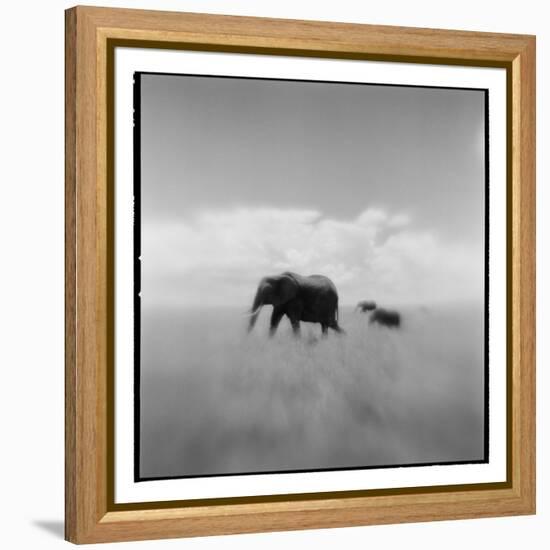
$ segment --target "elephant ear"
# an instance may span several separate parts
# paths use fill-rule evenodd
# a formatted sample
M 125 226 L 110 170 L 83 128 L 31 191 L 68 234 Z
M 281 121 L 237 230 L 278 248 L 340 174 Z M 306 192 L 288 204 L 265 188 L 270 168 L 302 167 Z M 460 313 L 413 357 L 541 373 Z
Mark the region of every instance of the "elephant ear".
M 298 284 L 295 279 L 290 276 L 285 274 L 280 276 L 275 290 L 273 294 L 273 305 L 277 306 L 285 303 L 297 296 L 299 288 Z

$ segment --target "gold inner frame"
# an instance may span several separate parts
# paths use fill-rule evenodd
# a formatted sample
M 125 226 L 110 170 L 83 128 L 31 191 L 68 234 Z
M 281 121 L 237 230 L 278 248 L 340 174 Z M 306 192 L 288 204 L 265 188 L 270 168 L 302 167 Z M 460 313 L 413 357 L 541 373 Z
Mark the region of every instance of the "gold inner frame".
M 238 497 L 119 503 L 115 503 L 114 414 L 114 196 L 115 179 L 114 174 L 115 145 L 114 140 L 114 89 L 115 51 L 116 47 L 200 51 L 211 51 L 223 53 L 238 53 L 361 60 L 504 68 L 506 72 L 507 88 L 506 103 L 507 153 L 506 200 L 508 209 L 511 203 L 512 180 L 510 167 L 511 137 L 512 132 L 511 123 L 510 64 L 503 62 L 466 61 L 408 56 L 331 52 L 313 52 L 306 50 L 225 46 L 141 39 L 107 38 L 106 91 L 107 113 L 107 208 L 108 294 L 107 298 L 108 334 L 107 390 L 108 394 L 108 442 L 107 446 L 108 474 L 108 511 L 160 509 L 212 505 L 244 504 L 332 499 L 436 493 L 459 491 L 506 489 L 512 487 L 512 417 L 510 413 L 513 381 L 512 373 L 511 308 L 512 274 L 511 263 L 512 251 L 510 235 L 511 227 L 510 212 L 507 212 L 507 348 L 506 378 L 507 382 L 506 409 L 506 456 L 507 468 L 506 481 L 482 483 L 424 486 L 414 487 L 285 494 Z

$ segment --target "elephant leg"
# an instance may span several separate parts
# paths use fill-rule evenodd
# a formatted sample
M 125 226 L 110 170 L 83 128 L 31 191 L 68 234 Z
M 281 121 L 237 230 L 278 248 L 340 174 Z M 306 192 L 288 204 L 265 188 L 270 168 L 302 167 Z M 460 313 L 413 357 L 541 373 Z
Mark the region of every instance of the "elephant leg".
M 321 324 L 322 333 L 322 337 L 325 338 L 328 336 L 328 325 L 324 323 Z
M 329 326 L 336 332 L 340 334 L 345 334 L 345 331 L 340 327 L 336 321 L 333 321 Z
M 299 320 L 295 319 L 291 319 L 291 323 L 293 332 L 296 337 L 299 337 L 300 335 L 300 324 Z
M 287 315 L 290 321 L 294 335 L 294 336 L 299 337 L 300 335 L 300 326 L 299 317 L 297 317 L 291 314 L 287 313 Z
M 299 337 L 300 335 L 300 319 L 302 311 L 302 305 L 297 301 L 292 301 L 287 303 L 286 312 L 291 324 L 294 336 Z
M 280 308 L 274 307 L 271 317 L 270 322 L 269 335 L 272 336 L 274 335 L 281 320 L 283 315 L 284 315 L 284 311 Z

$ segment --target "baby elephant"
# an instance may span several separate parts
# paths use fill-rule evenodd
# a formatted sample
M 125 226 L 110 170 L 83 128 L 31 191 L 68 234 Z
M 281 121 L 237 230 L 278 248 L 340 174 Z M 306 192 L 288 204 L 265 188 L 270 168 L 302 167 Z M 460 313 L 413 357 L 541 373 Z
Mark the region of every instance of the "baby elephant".
M 382 326 L 399 328 L 401 323 L 401 318 L 400 313 L 394 310 L 389 310 L 380 308 L 375 310 L 374 310 L 369 319 L 369 324 L 376 323 Z

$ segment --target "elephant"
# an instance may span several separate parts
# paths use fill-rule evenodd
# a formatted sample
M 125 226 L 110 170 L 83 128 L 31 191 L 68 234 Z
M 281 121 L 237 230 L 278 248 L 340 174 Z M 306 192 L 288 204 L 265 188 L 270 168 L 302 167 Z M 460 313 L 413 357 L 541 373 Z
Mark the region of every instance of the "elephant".
M 375 310 L 377 306 L 376 302 L 368 300 L 363 300 L 358 302 L 355 311 L 359 310 L 362 313 L 364 313 Z
M 273 309 L 270 322 L 269 336 L 274 335 L 283 316 L 286 315 L 289 319 L 295 336 L 300 336 L 300 321 L 321 324 L 322 335 L 327 336 L 329 327 L 339 334 L 344 332 L 338 324 L 338 294 L 334 284 L 328 277 L 321 275 L 304 276 L 290 272 L 285 272 L 279 275 L 263 277 L 259 282 L 251 310 L 248 328 L 249 333 L 253 328 L 261 309 L 264 305 L 272 305 Z
M 399 328 L 401 324 L 401 317 L 400 313 L 394 310 L 389 310 L 380 308 L 374 310 L 369 319 L 369 324 L 377 323 L 382 326 Z

